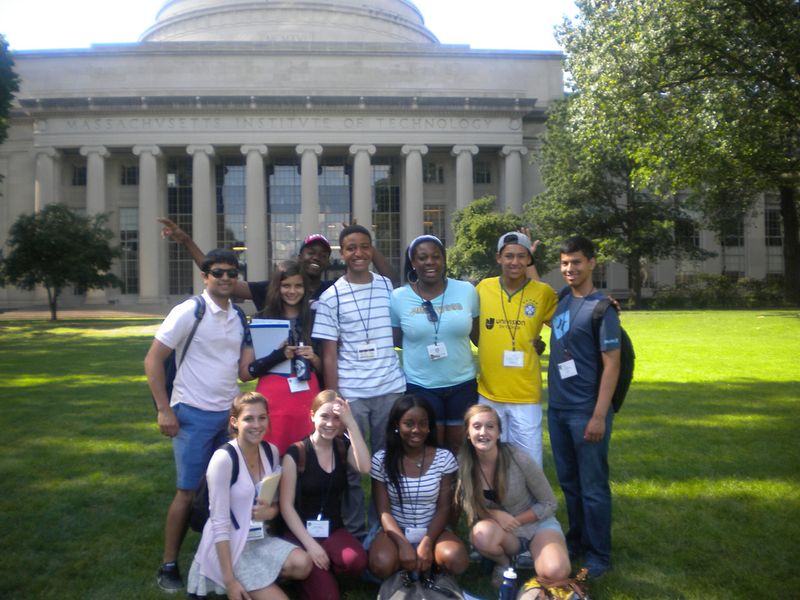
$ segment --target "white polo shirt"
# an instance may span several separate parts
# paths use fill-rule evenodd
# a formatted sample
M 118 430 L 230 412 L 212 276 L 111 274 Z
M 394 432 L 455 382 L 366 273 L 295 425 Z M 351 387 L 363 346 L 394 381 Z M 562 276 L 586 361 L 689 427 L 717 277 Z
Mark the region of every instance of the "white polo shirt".
M 205 290 L 202 295 L 206 305 L 206 310 L 176 375 L 170 405 L 182 403 L 207 411 L 218 411 L 229 410 L 235 397 L 239 393 L 238 380 L 238 367 L 244 333 L 241 321 L 230 300 L 226 311 L 216 305 Z M 155 338 L 168 347 L 176 350 L 176 362 L 180 357 L 195 321 L 195 301 L 191 298 L 172 309 L 157 331 Z

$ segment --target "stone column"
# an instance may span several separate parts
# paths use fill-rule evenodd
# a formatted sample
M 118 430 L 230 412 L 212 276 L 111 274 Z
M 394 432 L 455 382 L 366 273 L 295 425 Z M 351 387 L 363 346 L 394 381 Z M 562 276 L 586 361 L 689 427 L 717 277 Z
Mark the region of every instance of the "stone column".
M 207 252 L 217 247 L 216 211 L 215 193 L 213 182 L 212 158 L 215 154 L 212 145 L 188 145 L 187 151 L 193 158 L 192 201 L 192 238 L 203 252 Z M 195 268 L 194 275 L 194 285 L 195 293 L 201 293 L 204 287 L 200 271 Z
M 318 157 L 322 155 L 323 147 L 318 144 L 301 144 L 296 147 L 297 154 L 301 157 L 301 216 L 299 238 L 301 239 L 313 233 L 320 233 L 319 228 L 320 213 L 319 194 Z
M 522 208 L 522 157 L 528 154 L 527 147 L 520 145 L 509 145 L 502 148 L 499 154 L 505 158 L 504 164 L 505 178 L 504 208 L 506 212 L 510 212 L 517 215 L 521 214 Z
M 111 155 L 105 146 L 85 146 L 80 148 L 80 154 L 87 158 L 86 201 L 86 212 L 89 217 L 105 212 L 106 208 L 105 177 L 105 159 Z M 89 289 L 86 294 L 86 304 L 100 304 L 107 302 L 106 289 Z
M 403 145 L 400 151 L 405 158 L 404 196 L 405 200 L 402 209 L 401 222 L 403 226 L 403 248 L 407 247 L 413 239 L 423 234 L 424 228 L 423 170 L 422 157 L 427 154 L 429 148 L 425 145 Z
M 268 153 L 267 145 L 243 145 L 240 150 L 246 157 L 246 200 L 245 233 L 247 268 L 247 278 L 251 281 L 261 281 L 267 279 L 268 272 L 267 257 L 268 232 L 267 227 L 267 205 L 264 158 Z
M 352 219 L 372 232 L 372 173 L 370 157 L 375 154 L 377 148 L 373 145 L 352 145 L 349 149 L 350 155 L 354 157 L 353 162 L 353 194 Z
M 138 258 L 139 286 L 139 304 L 151 304 L 158 303 L 160 299 L 160 292 L 159 285 L 160 279 L 159 271 L 162 266 L 160 249 L 162 245 L 159 239 L 160 225 L 155 221 L 159 216 L 159 187 L 157 175 L 158 170 L 157 159 L 161 154 L 159 146 L 133 146 L 133 154 L 139 158 L 138 219 L 139 223 L 138 238 L 139 247 Z
M 59 199 L 60 179 L 58 176 L 57 162 L 60 157 L 60 153 L 53 147 L 44 147 L 34 149 L 36 162 L 35 167 L 34 204 L 34 210 L 37 212 L 41 210 L 46 206 L 50 204 L 57 203 Z
M 478 147 L 475 145 L 455 145 L 451 151 L 451 155 L 456 156 L 456 209 L 463 209 L 474 200 L 473 156 L 478 153 Z

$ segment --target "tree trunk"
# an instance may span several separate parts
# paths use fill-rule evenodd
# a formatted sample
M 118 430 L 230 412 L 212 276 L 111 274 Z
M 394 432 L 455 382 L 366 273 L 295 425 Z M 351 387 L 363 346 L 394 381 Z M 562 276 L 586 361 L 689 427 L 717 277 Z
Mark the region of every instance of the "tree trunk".
M 629 307 L 639 307 L 641 300 L 642 279 L 641 266 L 641 256 L 638 254 L 630 254 L 628 261 L 628 278 L 629 296 L 628 303 Z
M 798 216 L 796 193 L 796 188 L 790 185 L 783 185 L 779 188 L 780 196 L 780 208 L 783 227 L 784 282 L 786 299 L 793 304 L 800 304 L 800 226 Z
M 59 290 L 46 287 L 48 298 L 48 302 L 52 321 L 57 320 L 57 301 Z

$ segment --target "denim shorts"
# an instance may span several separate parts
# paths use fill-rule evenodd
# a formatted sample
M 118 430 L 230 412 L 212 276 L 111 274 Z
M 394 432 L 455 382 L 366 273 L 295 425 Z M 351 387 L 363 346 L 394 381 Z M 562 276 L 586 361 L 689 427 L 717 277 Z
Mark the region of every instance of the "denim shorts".
M 524 552 L 528 550 L 531 542 L 540 531 L 547 530 L 553 530 L 563 535 L 563 531 L 558 520 L 555 516 L 551 516 L 542 520 L 538 520 L 532 523 L 529 523 L 517 528 L 516 533 L 520 542 L 521 547 L 519 552 Z
M 211 457 L 214 451 L 230 439 L 227 428 L 229 419 L 229 411 L 205 411 L 179 402 L 173 408 L 180 425 L 178 435 L 173 438 L 173 449 L 176 467 L 176 489 L 193 491 L 198 487 L 200 480 L 205 473 Z
M 431 405 L 436 416 L 437 424 L 444 424 L 448 426 L 456 426 L 463 425 L 464 415 L 467 409 L 478 402 L 477 382 L 474 378 L 452 386 L 437 388 L 427 388 L 411 383 L 407 384 L 407 393 L 426 399 Z

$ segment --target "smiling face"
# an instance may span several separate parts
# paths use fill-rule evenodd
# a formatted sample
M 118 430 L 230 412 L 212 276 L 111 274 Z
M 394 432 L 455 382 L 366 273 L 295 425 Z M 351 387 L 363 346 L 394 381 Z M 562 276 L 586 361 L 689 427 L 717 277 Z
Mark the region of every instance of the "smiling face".
M 563 253 L 560 256 L 560 270 L 565 281 L 572 289 L 584 293 L 588 293 L 593 286 L 592 281 L 592 274 L 596 264 L 596 258 L 589 258 L 581 251 L 567 254 Z
M 244 404 L 238 416 L 230 418 L 231 427 L 237 432 L 237 438 L 240 444 L 244 444 L 257 445 L 268 430 L 269 423 L 269 419 L 266 406 L 261 402 Z
M 419 406 L 414 406 L 402 414 L 397 426 L 400 439 L 405 449 L 416 449 L 424 447 L 426 440 L 430 431 L 430 425 L 428 413 L 425 409 Z
M 210 265 L 207 271 L 202 273 L 206 289 L 211 297 L 218 300 L 227 300 L 232 296 L 238 276 L 238 270 L 237 266 L 226 263 L 217 262 Z M 232 278 L 229 274 L 233 272 L 237 272 Z
M 530 253 L 524 246 L 517 244 L 507 244 L 496 256 L 497 263 L 500 265 L 503 277 L 508 281 L 517 281 L 526 277 L 526 270 L 530 263 L 531 259 Z
M 368 235 L 358 232 L 354 232 L 343 238 L 340 251 L 341 257 L 347 268 L 349 273 L 356 275 L 364 275 L 368 273 L 370 264 L 373 256 L 373 249 L 371 241 Z
M 334 410 L 337 402 L 325 402 L 313 413 L 312 418 L 316 433 L 321 437 L 328 440 L 332 440 L 342 432 L 343 425 L 339 416 Z
M 467 435 L 469 440 L 477 452 L 484 452 L 489 451 L 496 447 L 500 434 L 500 429 L 497 418 L 494 412 L 490 411 L 483 411 L 476 414 L 470 418 L 467 427 Z
M 411 259 L 411 263 L 417 274 L 420 282 L 427 284 L 435 284 L 443 279 L 445 267 L 445 258 L 439 246 L 432 242 L 423 242 L 418 244 L 415 248 Z
M 302 301 L 305 291 L 303 279 L 301 275 L 292 275 L 282 280 L 280 284 L 280 294 L 282 302 L 288 306 L 296 306 Z
M 317 241 L 305 246 L 299 254 L 298 259 L 303 270 L 310 279 L 319 279 L 324 271 L 329 267 L 331 250 L 321 242 Z

